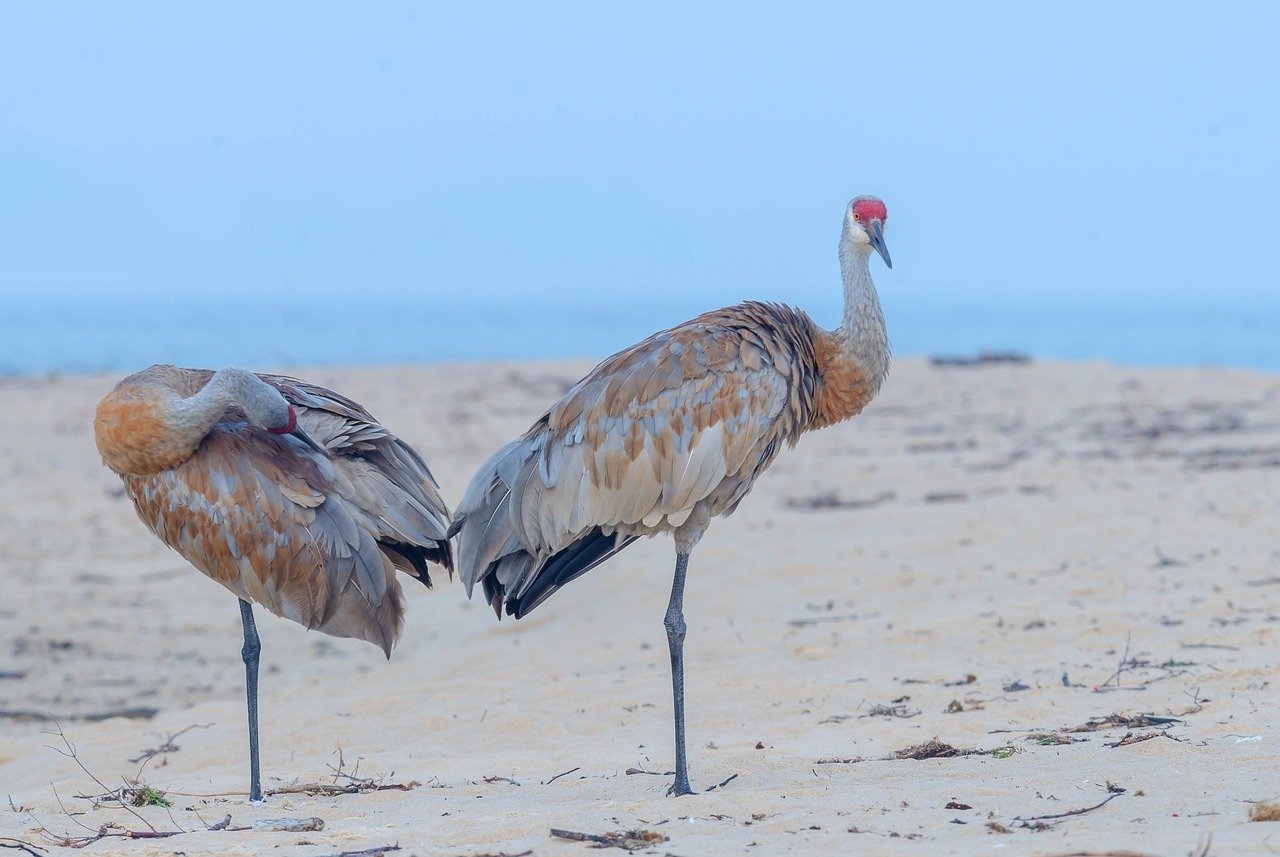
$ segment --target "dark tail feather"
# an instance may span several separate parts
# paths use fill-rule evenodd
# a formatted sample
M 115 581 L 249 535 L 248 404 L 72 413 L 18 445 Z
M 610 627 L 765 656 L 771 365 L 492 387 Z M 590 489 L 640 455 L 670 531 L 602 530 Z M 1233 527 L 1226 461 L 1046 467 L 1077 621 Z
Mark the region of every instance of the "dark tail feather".
M 451 541 L 447 538 L 436 541 L 434 551 L 428 549 L 427 557 L 446 569 L 449 574 L 451 581 L 454 573 L 454 560 Z
M 441 540 L 429 545 L 417 545 L 400 542 L 382 542 L 378 545 L 392 560 L 395 565 L 421 581 L 429 589 L 432 585 L 427 562 L 433 562 L 445 568 L 452 579 L 453 567 L 450 541 Z
M 502 606 L 505 593 L 504 587 L 498 582 L 493 574 L 488 574 L 482 579 L 486 601 L 494 611 L 500 622 L 502 616 Z
M 506 600 L 506 612 L 518 619 L 530 612 L 559 588 L 590 570 L 597 565 L 625 548 L 636 540 L 636 536 L 620 536 L 617 532 L 607 535 L 599 528 L 594 528 L 584 536 L 550 557 L 536 573 L 535 581 L 520 598 Z M 491 591 L 489 584 L 493 578 L 491 574 L 486 579 L 486 594 L 493 604 L 493 596 L 504 594 L 499 591 Z

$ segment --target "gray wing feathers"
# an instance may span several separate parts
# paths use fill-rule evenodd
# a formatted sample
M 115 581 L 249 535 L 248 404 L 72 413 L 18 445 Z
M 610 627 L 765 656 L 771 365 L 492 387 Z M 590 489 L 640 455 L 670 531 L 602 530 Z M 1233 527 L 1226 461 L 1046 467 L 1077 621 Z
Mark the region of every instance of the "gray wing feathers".
M 480 468 L 469 483 L 450 531 L 458 533 L 457 560 L 459 575 L 469 595 L 476 583 L 492 563 L 521 548 L 521 538 L 512 528 L 510 510 L 513 485 L 536 455 L 526 439 L 521 438 L 506 445 L 493 454 Z
M 650 366 L 640 366 L 635 380 L 650 397 L 614 417 L 597 407 L 586 407 L 577 424 L 552 433 L 545 417 L 523 437 L 498 450 L 475 474 L 459 507 L 452 530 L 457 533 L 460 576 L 469 593 L 489 573 L 501 583 L 508 599 L 519 598 L 534 581 L 534 569 L 593 528 L 679 526 L 696 505 L 717 490 L 726 490 L 733 504 L 742 497 L 758 469 L 756 460 L 787 397 L 786 379 L 768 368 L 749 373 L 740 382 L 751 385 L 758 406 L 727 410 L 725 418 L 699 428 L 689 408 L 710 407 L 723 382 L 714 376 L 688 380 L 674 389 L 650 389 L 664 378 Z M 571 390 L 568 396 L 607 396 L 605 380 Z
M 284 376 L 263 375 L 263 379 L 275 385 L 298 410 L 298 420 L 303 429 L 333 455 L 332 462 L 321 462 L 345 499 L 355 502 L 368 518 L 376 536 L 415 545 L 444 541 L 450 514 L 438 490 L 438 484 L 420 454 L 383 427 L 362 405 L 333 391 Z

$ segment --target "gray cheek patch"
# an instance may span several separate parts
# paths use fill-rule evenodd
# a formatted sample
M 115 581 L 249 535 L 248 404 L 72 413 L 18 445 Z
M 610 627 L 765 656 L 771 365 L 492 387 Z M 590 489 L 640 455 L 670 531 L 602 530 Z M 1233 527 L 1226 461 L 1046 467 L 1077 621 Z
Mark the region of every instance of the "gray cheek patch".
M 251 373 L 240 370 L 233 374 L 236 396 L 246 413 L 255 423 L 268 428 L 278 428 L 289 424 L 289 404 L 280 392 L 272 386 Z

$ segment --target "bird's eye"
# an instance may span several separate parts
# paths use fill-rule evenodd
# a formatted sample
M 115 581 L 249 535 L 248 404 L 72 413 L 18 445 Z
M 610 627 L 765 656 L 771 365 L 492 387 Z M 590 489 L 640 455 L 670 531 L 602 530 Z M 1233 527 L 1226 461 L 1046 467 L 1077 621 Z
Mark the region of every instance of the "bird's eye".
M 860 214 L 855 210 L 853 213 L 853 218 L 856 222 L 861 220 Z

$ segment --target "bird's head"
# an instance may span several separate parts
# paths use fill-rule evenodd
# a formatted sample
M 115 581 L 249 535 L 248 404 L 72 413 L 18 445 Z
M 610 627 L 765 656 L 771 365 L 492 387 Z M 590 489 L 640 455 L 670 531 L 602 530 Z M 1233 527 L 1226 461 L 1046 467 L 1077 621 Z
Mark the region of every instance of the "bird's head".
M 228 367 L 217 372 L 211 381 L 226 389 L 251 422 L 276 434 L 287 434 L 296 428 L 296 411 L 278 389 L 253 373 L 234 367 Z
M 231 387 L 235 398 L 249 420 L 276 435 L 289 435 L 297 438 L 316 451 L 325 452 L 298 424 L 298 415 L 296 410 L 278 389 L 252 373 L 234 368 L 229 368 L 219 371 L 224 383 Z
M 873 249 L 880 254 L 888 267 L 892 268 L 891 258 L 884 239 L 887 217 L 887 210 L 883 201 L 874 196 L 866 195 L 853 198 L 846 209 L 844 229 L 845 239 L 850 241 L 865 253 L 870 253 Z

